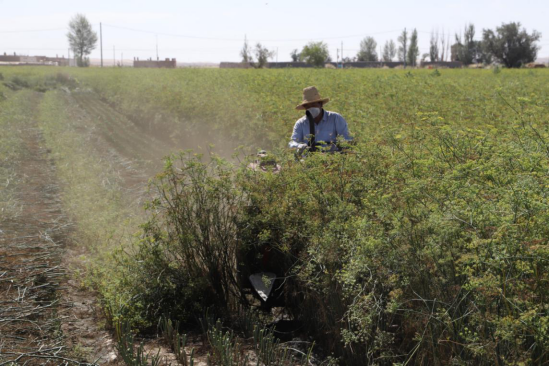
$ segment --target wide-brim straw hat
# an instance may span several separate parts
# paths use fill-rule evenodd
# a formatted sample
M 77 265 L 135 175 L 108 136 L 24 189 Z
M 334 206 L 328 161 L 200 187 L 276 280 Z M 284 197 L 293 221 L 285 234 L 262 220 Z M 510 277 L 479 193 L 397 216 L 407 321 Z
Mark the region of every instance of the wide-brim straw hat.
M 296 106 L 296 110 L 305 110 L 305 109 L 304 105 L 310 103 L 321 102 L 325 104 L 329 102 L 329 98 L 322 98 L 319 93 L 316 87 L 312 86 L 303 89 L 303 99 L 302 103 Z

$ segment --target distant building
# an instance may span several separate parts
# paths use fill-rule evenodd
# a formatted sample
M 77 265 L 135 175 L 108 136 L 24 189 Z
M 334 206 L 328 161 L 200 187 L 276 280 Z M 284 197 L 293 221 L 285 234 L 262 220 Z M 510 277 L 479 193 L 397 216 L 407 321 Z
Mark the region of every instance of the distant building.
M 247 62 L 249 63 L 241 62 L 220 62 L 219 67 L 220 68 L 224 68 L 241 69 L 245 69 L 254 68 L 254 67 L 253 63 Z
M 532 62 L 530 63 L 525 64 L 525 67 L 530 68 L 544 68 L 548 67 L 548 64 Z
M 12 63 L 16 62 L 19 63 L 20 61 L 20 56 L 17 56 L 15 52 L 14 53 L 13 55 L 7 55 L 4 51 L 4 55 L 0 55 L 0 62 L 7 63 Z
M 43 57 L 43 60 L 46 62 L 50 62 L 55 63 L 59 66 L 75 66 L 74 64 L 74 60 L 72 59 L 65 58 L 64 56 L 60 57 L 59 58 L 56 54 L 56 57 Z
M 4 64 L 15 65 L 37 65 L 60 66 L 75 66 L 74 60 L 63 57 L 65 56 L 59 57 L 56 54 L 56 57 L 37 56 L 17 55 L 14 51 L 14 55 L 7 55 L 4 51 L 4 55 L 0 55 L 0 63 Z
M 151 60 L 153 59 L 145 60 L 139 60 L 139 58 L 134 58 L 133 65 L 133 67 L 140 68 L 176 68 L 176 59 L 174 58 L 171 59 L 167 58 L 163 61 L 159 60 Z

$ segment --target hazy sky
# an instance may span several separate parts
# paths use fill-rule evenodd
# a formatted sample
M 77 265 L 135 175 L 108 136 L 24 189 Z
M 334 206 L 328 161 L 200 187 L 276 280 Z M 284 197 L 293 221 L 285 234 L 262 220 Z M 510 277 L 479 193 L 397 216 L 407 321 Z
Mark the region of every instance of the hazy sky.
M 310 41 L 323 41 L 327 43 L 333 60 L 343 41 L 344 56 L 353 56 L 358 52 L 360 40 L 369 35 L 375 38 L 380 49 L 388 39 L 396 40 L 402 28 L 418 29 L 420 53 L 428 53 L 431 30 L 438 29 L 450 35 L 453 42 L 455 33 L 462 32 L 466 23 L 473 23 L 476 28 L 476 39 L 481 39 L 483 28 L 494 28 L 505 22 L 519 21 L 530 33 L 533 29 L 542 33 L 538 57 L 549 57 L 549 0 L 424 0 L 392 1 L 324 0 L 308 1 L 292 0 L 215 0 L 173 1 L 163 0 L 145 1 L 107 0 L 68 1 L 0 0 L 0 52 L 48 56 L 67 55 L 66 29 L 71 17 L 78 13 L 85 14 L 99 35 L 99 23 L 103 22 L 103 40 L 104 58 L 113 60 L 113 45 L 119 60 L 122 52 L 124 59 L 156 57 L 157 38 L 159 58 L 174 57 L 180 62 L 205 62 L 240 61 L 239 53 L 246 35 L 251 45 L 261 42 L 265 47 L 278 52 L 278 61 L 288 61 L 292 49 L 300 49 Z M 98 59 L 100 54 L 99 46 L 90 56 Z

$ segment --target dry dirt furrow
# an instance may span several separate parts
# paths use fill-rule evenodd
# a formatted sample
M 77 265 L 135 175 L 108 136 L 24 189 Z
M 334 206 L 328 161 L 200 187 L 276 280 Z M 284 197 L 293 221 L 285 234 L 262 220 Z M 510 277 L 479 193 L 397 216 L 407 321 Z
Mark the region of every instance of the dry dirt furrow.
M 43 98 L 43 94 L 24 91 L 25 95 L 13 101 L 25 117 L 19 127 L 21 148 L 16 160 L 12 162 L 18 183 L 15 191 L 17 202 L 20 207 L 17 215 L 0 222 L 0 365 L 54 365 L 100 363 L 112 364 L 116 357 L 110 335 L 99 326 L 98 310 L 94 305 L 95 297 L 81 287 L 75 272 L 74 261 L 80 254 L 70 239 L 75 228 L 64 212 L 61 200 L 62 188 L 58 181 L 55 163 L 50 157 L 50 150 L 46 148 L 38 120 L 38 110 Z
M 1 223 L 0 244 L 0 364 L 29 364 L 34 365 L 76 363 L 69 356 L 60 327 L 62 320 L 60 309 L 69 308 L 70 304 L 61 298 L 59 292 L 67 272 L 61 263 L 71 225 L 61 207 L 53 162 L 49 158 L 40 132 L 32 118 L 32 112 L 29 112 L 28 124 L 21 126 L 21 134 L 23 150 L 16 164 L 17 174 L 21 179 L 16 195 L 21 209 L 20 214 Z M 37 105 L 41 98 L 39 94 L 32 94 L 32 104 Z

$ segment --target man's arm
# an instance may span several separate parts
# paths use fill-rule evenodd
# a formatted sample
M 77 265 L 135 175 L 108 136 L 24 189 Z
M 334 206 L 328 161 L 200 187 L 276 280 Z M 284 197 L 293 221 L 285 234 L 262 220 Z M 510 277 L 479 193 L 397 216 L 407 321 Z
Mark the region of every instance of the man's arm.
M 340 115 L 338 115 L 336 121 L 336 130 L 337 136 L 342 136 L 345 140 L 349 141 L 353 140 L 349 132 L 348 125 L 345 119 Z
M 304 144 L 303 141 L 304 143 L 303 129 L 301 128 L 298 120 L 295 124 L 289 145 L 290 148 L 302 148 Z

